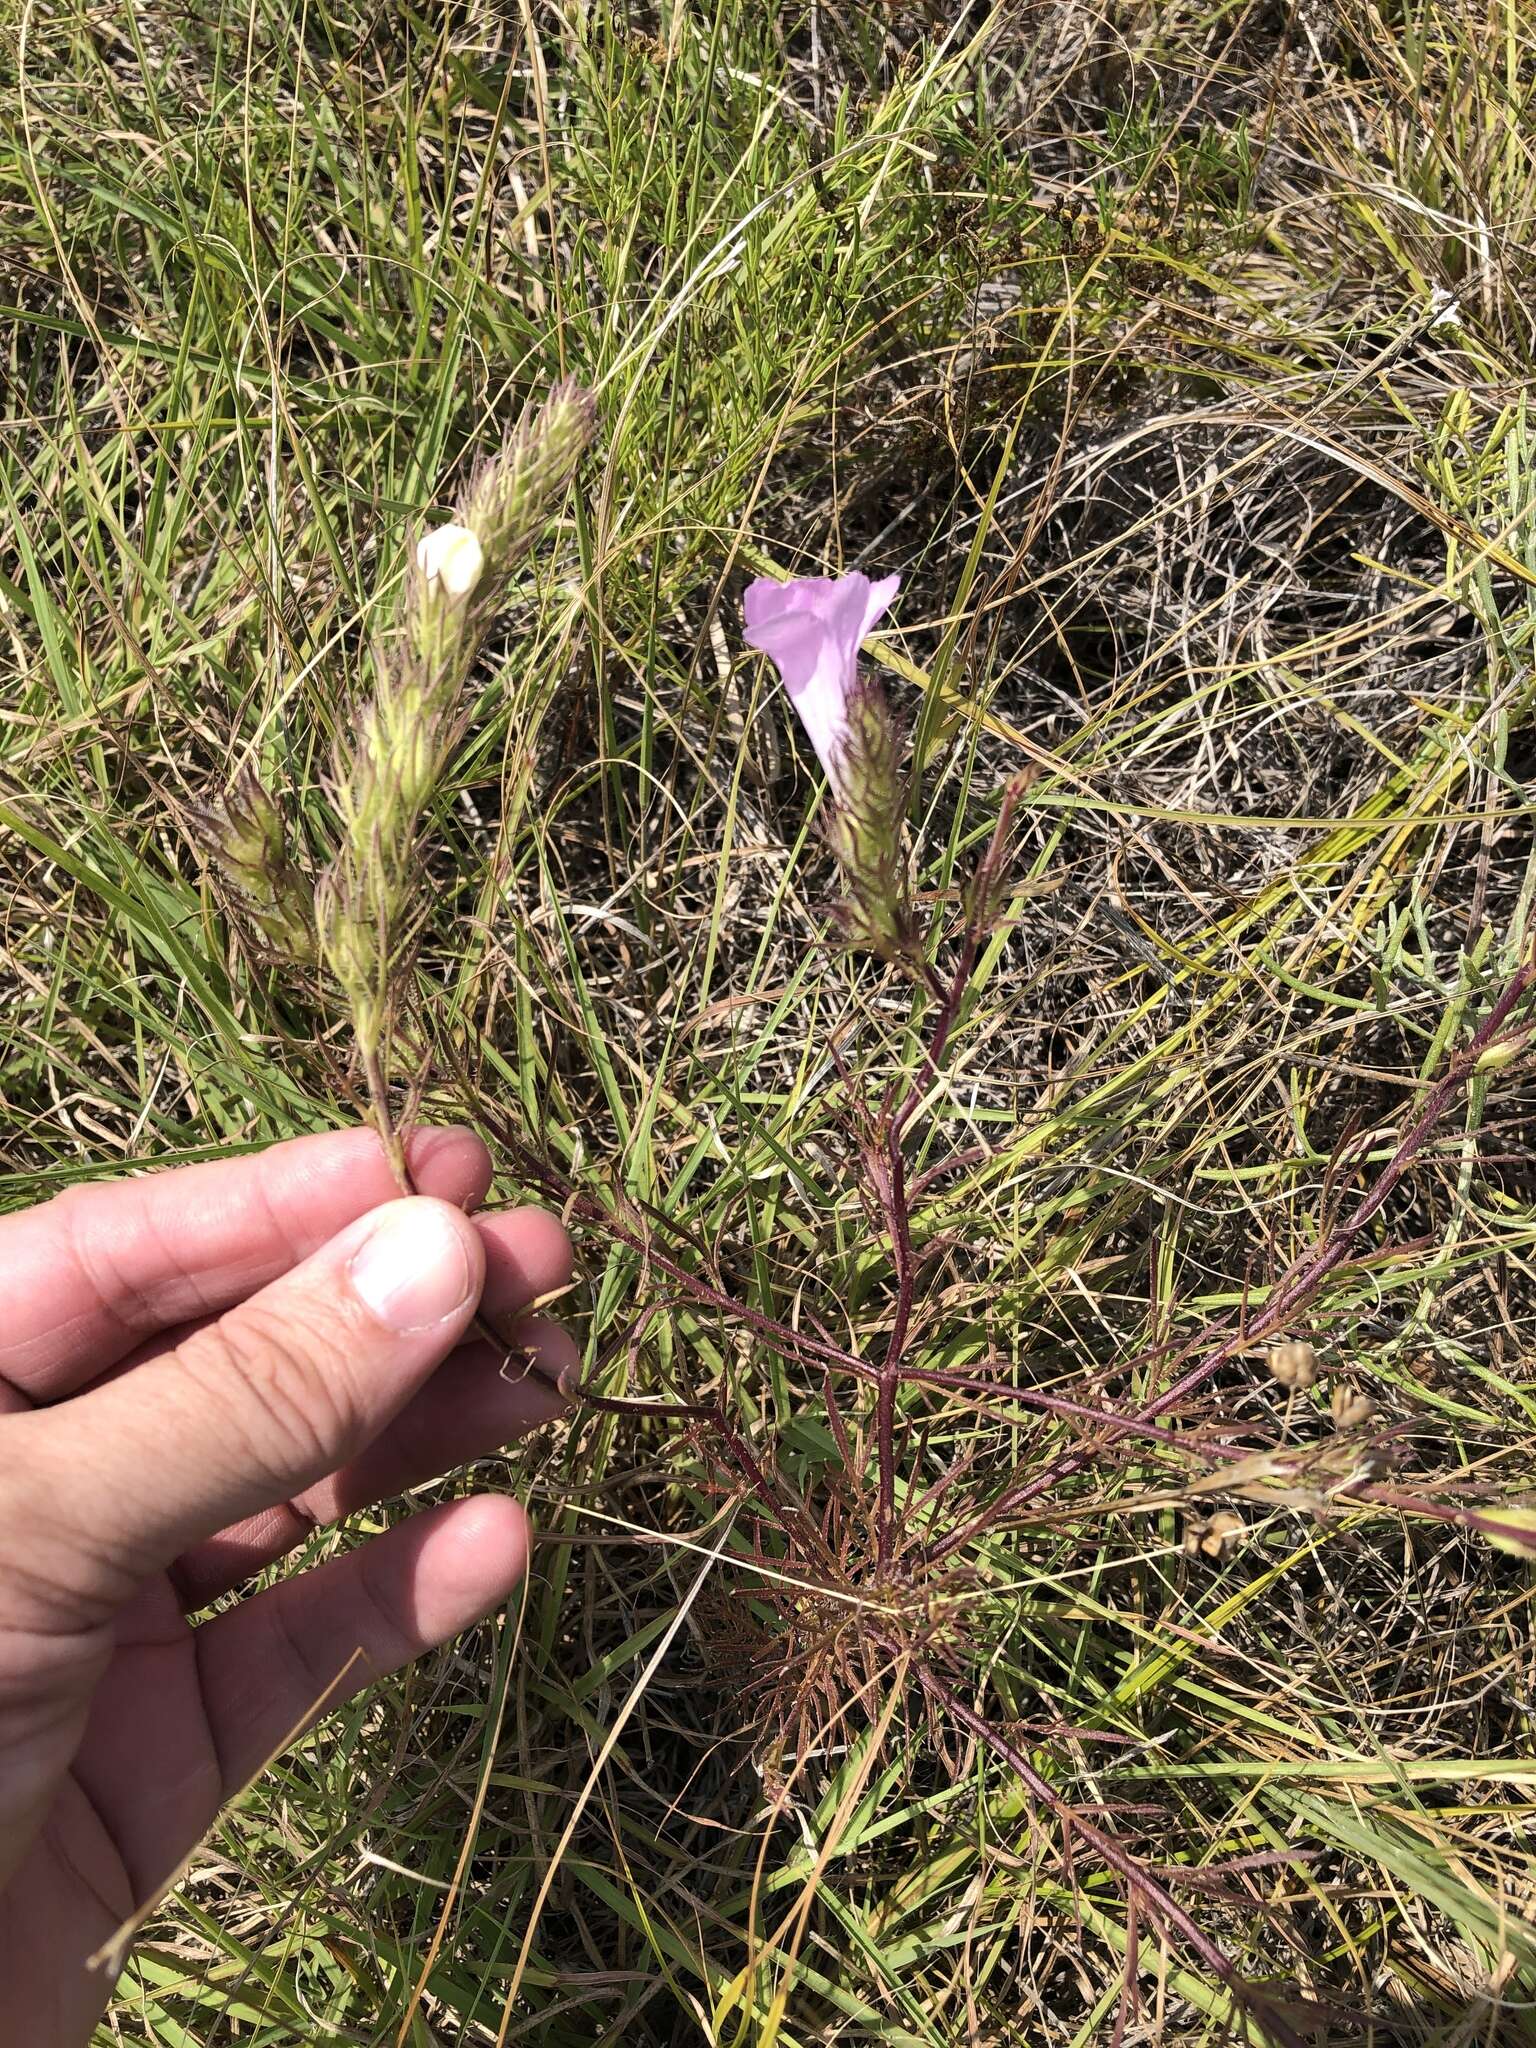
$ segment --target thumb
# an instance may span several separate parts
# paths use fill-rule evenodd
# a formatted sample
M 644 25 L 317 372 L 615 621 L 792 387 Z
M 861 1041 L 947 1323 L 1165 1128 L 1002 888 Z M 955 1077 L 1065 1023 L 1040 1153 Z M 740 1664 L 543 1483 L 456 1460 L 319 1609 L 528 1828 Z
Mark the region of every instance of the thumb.
M 357 1455 L 409 1399 L 463 1334 L 474 1313 L 484 1279 L 484 1252 L 474 1224 L 449 1203 L 418 1197 L 391 1202 L 360 1219 L 315 1255 L 173 1349 L 58 1407 L 9 1420 L 8 1430 L 28 1429 L 33 1559 L 59 1543 L 48 1578 L 110 1607 L 190 1545 L 309 1486 Z

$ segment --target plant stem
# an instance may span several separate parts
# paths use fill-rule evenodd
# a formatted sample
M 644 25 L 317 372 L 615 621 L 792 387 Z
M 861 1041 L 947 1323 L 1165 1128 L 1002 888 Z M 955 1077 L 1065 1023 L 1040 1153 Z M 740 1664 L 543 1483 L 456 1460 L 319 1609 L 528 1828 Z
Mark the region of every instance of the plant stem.
M 895 1408 L 914 1294 L 914 1260 L 904 1178 L 904 1161 L 898 1132 L 891 1131 L 887 1159 L 875 1177 L 891 1241 L 897 1284 L 897 1300 L 894 1321 L 880 1369 L 877 1399 L 877 1560 L 883 1571 L 891 1557 L 896 1458 L 894 1435 Z
M 392 1173 L 402 1194 L 410 1195 L 416 1192 L 409 1173 L 404 1145 L 390 1107 L 387 1085 L 378 1046 L 360 1042 L 359 1049 L 369 1096 L 370 1110 Z
M 659 1269 L 694 1302 L 708 1306 L 741 1323 L 788 1358 L 809 1358 L 872 1381 L 878 1377 L 877 1368 L 833 1343 L 807 1335 L 741 1301 L 699 1277 L 655 1245 L 654 1241 L 623 1221 L 594 1197 L 582 1193 L 562 1174 L 524 1144 L 509 1125 L 488 1121 L 499 1142 L 515 1159 L 519 1172 L 551 1202 L 635 1251 L 646 1265 Z M 673 1220 L 662 1215 L 655 1220 L 671 1226 Z
M 922 1101 L 926 1084 L 916 1079 L 886 1122 L 883 1159 L 872 1159 L 873 1177 L 890 1241 L 897 1286 L 897 1299 L 892 1329 L 880 1367 L 876 1411 L 877 1476 L 876 1553 L 882 1572 L 889 1564 L 892 1548 L 896 1457 L 895 1412 L 914 1299 L 916 1261 L 912 1243 L 903 1141 L 906 1128 Z M 955 968 L 921 1056 L 928 1073 L 938 1079 L 942 1056 L 963 1003 L 979 949 L 979 935 L 968 930 Z
M 359 1050 L 369 1095 L 370 1110 L 391 1171 L 401 1195 L 409 1197 L 418 1192 L 408 1166 L 405 1140 L 392 1114 L 383 1067 L 377 1047 L 359 1042 Z M 477 1308 L 468 1327 L 500 1354 L 497 1371 L 505 1375 L 508 1365 L 520 1359 L 525 1373 L 534 1367 L 535 1354 L 510 1340 L 494 1326 L 482 1308 Z

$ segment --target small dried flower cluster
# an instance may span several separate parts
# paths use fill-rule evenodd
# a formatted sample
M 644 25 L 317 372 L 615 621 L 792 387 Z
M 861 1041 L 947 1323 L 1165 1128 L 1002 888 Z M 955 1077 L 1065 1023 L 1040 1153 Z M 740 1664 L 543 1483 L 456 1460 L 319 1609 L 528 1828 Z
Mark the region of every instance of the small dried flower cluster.
M 1184 1554 L 1191 1558 L 1203 1557 L 1216 1562 L 1223 1562 L 1234 1553 L 1248 1531 L 1242 1517 L 1229 1510 L 1221 1510 L 1207 1517 L 1192 1519 L 1186 1524 L 1183 1539 Z
M 1305 1340 L 1285 1339 L 1266 1347 L 1261 1353 L 1272 1379 L 1292 1393 L 1309 1391 L 1318 1383 L 1320 1368 L 1315 1347 Z M 1365 1393 L 1340 1380 L 1332 1388 L 1330 1394 L 1330 1413 L 1335 1428 L 1344 1431 L 1363 1427 L 1376 1417 L 1376 1404 Z
M 1376 1405 L 1367 1394 L 1341 1381 L 1333 1387 L 1330 1399 L 1330 1412 L 1335 1428 L 1342 1431 L 1360 1428 L 1373 1421 L 1377 1413 Z
M 1297 1391 L 1305 1391 L 1314 1386 L 1318 1378 L 1318 1364 L 1314 1347 L 1305 1341 L 1285 1340 L 1271 1347 L 1265 1355 L 1270 1374 L 1282 1386 Z

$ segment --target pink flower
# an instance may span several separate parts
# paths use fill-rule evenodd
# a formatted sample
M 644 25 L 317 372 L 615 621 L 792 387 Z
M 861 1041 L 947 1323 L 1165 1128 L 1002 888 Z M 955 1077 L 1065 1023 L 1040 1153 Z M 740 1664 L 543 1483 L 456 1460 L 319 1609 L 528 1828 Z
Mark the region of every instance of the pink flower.
M 745 592 L 746 642 L 771 657 L 834 790 L 842 794 L 841 758 L 848 727 L 848 701 L 855 684 L 858 647 L 896 595 L 900 578 L 894 574 L 873 584 L 860 572 L 837 578 L 798 578 L 782 583 L 768 577 L 754 581 Z

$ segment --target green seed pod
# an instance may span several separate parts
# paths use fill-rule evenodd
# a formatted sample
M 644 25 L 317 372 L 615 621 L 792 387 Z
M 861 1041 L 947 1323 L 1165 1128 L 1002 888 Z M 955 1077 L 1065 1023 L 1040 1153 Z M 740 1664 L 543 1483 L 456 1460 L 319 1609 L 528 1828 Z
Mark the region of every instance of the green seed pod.
M 1500 1071 L 1515 1063 L 1529 1048 L 1533 1035 L 1532 1027 L 1528 1027 L 1503 1038 L 1497 1039 L 1481 1052 L 1475 1064 L 1475 1072 Z

